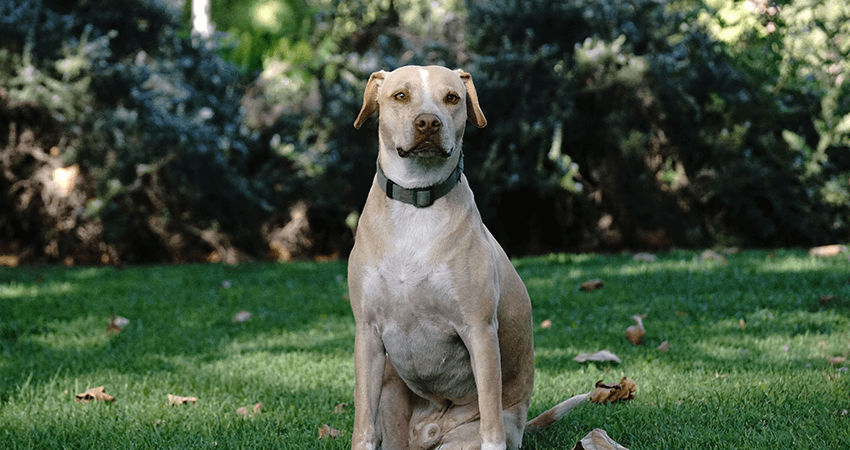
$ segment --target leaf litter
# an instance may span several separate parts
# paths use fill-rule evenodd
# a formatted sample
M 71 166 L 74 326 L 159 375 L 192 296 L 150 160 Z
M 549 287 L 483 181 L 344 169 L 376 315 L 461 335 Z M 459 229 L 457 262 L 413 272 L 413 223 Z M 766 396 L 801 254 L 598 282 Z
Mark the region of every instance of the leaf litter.
M 93 400 L 96 401 L 112 402 L 116 399 L 105 392 L 105 386 L 100 386 L 98 387 L 91 388 L 84 392 L 75 396 L 76 401 L 82 403 L 86 403 Z
M 619 400 L 632 400 L 637 389 L 635 381 L 627 377 L 622 377 L 619 383 L 613 384 L 604 384 L 602 380 L 597 382 L 594 390 L 591 394 L 590 399 L 591 403 L 613 403 Z
M 636 325 L 633 325 L 627 328 L 625 333 L 627 338 L 632 344 L 636 346 L 641 344 L 642 339 L 645 333 L 645 329 L 643 323 L 643 318 L 645 318 L 645 315 L 635 315 L 631 317 L 636 323 Z
M 589 361 L 600 362 L 615 362 L 620 365 L 621 359 L 617 355 L 613 353 L 608 350 L 601 350 L 593 353 L 582 353 L 573 358 L 573 360 L 580 363 Z
M 607 433 L 603 429 L 595 428 L 577 443 L 572 450 L 628 450 L 627 448 L 621 445 L 609 437 Z

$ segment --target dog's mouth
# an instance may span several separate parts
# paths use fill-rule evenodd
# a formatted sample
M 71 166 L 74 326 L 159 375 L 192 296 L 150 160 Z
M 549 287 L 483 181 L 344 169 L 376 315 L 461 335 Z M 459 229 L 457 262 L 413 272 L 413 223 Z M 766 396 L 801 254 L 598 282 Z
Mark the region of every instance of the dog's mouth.
M 447 158 L 451 156 L 451 152 L 447 151 L 438 143 L 436 143 L 428 139 L 421 140 L 408 149 L 400 147 L 396 149 L 399 155 L 404 158 L 406 157 L 413 156 L 427 158 L 434 157 Z

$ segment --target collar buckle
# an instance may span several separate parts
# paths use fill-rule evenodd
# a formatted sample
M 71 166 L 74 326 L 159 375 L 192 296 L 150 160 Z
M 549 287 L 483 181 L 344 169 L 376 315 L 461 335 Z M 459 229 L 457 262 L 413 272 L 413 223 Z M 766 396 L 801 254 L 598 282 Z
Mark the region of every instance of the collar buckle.
M 379 164 L 377 166 L 377 180 L 379 185 L 388 197 L 414 206 L 418 208 L 423 208 L 431 206 L 436 200 L 446 195 L 460 182 L 461 174 L 463 170 L 463 155 L 457 166 L 447 179 L 438 184 L 426 187 L 409 189 L 400 186 L 391 180 L 387 178 Z
M 415 189 L 413 197 L 413 205 L 420 208 L 431 206 L 434 202 L 433 195 L 433 190 L 429 187 L 430 188 Z

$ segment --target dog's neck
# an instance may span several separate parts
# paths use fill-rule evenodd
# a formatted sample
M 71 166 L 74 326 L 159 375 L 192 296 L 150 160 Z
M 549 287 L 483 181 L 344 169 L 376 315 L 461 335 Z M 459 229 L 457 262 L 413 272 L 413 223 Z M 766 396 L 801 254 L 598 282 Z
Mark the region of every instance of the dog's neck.
M 463 169 L 463 156 L 461 152 L 458 152 L 457 164 L 451 173 L 445 179 L 427 186 L 420 186 L 409 188 L 404 187 L 387 176 L 382 169 L 380 159 L 377 164 L 377 183 L 389 198 L 421 208 L 430 206 L 438 199 L 446 195 L 459 183 Z

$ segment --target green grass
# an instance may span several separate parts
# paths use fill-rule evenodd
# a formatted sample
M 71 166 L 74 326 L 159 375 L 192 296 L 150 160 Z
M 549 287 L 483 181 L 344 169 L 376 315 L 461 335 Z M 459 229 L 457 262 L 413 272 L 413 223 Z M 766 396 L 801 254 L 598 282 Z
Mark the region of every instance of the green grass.
M 353 403 L 353 321 L 346 298 L 345 262 L 313 263 L 90 268 L 38 267 L 0 268 L 0 449 L 193 448 L 348 448 L 354 408 L 340 415 L 332 411 L 337 403 Z M 515 265 L 529 288 L 535 311 L 536 383 L 530 414 L 537 415 L 570 395 L 589 391 L 598 379 L 616 383 L 624 374 L 637 381 L 638 391 L 634 401 L 609 405 L 584 404 L 542 433 L 525 436 L 524 449 L 568 449 L 593 428 L 604 428 L 612 438 L 632 449 L 703 449 L 850 448 L 850 374 L 845 363 L 831 366 L 825 358 L 850 354 L 850 265 L 845 257 L 818 260 L 798 251 L 779 251 L 774 254 L 757 251 L 728 256 L 728 264 L 698 261 L 698 253 L 681 251 L 658 255 L 657 262 L 634 262 L 629 256 L 562 255 L 516 260 Z M 622 364 L 580 364 L 571 360 L 575 355 L 607 348 L 621 357 Z M 644 345 L 634 348 L 623 336 L 632 315 L 646 313 Z M 75 403 L 74 395 L 103 384 L 115 403 Z M 105 333 L 112 312 L 131 321 L 121 334 Z M 344 432 L 342 438 L 332 441 L 316 439 L 323 423 Z M 197 405 L 171 407 L 166 394 L 199 397 Z M 235 410 L 261 401 L 263 414 L 245 420 Z M 601 277 L 605 289 L 579 293 L 579 283 Z M 248 322 L 234 323 L 230 318 L 242 309 L 254 314 Z M 671 342 L 668 354 L 654 350 L 664 340 Z M 824 306 L 817 299 L 830 294 L 837 298 Z M 550 329 L 539 326 L 544 319 L 553 321 Z

